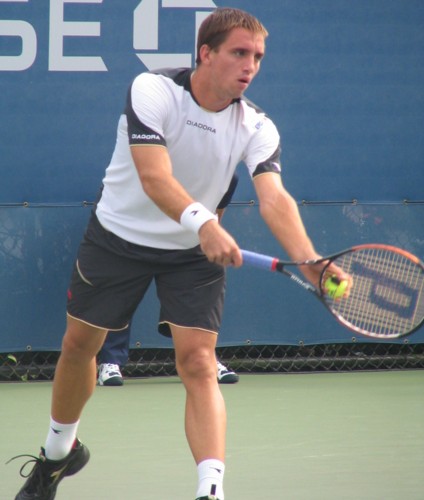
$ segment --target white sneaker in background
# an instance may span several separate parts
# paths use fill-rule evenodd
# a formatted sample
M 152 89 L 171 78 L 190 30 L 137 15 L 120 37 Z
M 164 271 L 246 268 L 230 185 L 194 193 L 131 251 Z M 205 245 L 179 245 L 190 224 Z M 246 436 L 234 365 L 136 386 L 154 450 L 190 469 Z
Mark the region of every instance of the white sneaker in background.
M 103 386 L 123 386 L 123 378 L 120 369 L 119 365 L 115 364 L 106 363 L 99 365 L 98 380 L 98 385 Z
M 239 377 L 236 373 L 225 366 L 217 360 L 218 378 L 218 383 L 223 384 L 233 384 L 238 382 L 239 381 Z

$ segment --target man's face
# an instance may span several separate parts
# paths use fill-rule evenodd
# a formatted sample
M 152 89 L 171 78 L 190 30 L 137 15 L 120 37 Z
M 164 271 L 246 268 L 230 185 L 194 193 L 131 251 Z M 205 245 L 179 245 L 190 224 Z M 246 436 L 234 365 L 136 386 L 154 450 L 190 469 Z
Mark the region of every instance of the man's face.
M 211 83 L 214 90 L 221 99 L 231 99 L 239 98 L 247 88 L 260 69 L 260 64 L 265 52 L 265 41 L 263 35 L 253 33 L 242 28 L 236 28 L 231 31 L 226 40 L 217 49 L 209 51 L 207 61 L 210 66 Z

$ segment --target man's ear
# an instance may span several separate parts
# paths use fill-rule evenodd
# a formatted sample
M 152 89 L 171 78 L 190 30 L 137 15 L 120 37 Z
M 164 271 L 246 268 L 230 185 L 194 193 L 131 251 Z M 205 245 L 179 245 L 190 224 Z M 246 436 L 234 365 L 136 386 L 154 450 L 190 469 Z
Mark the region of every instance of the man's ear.
M 202 63 L 206 65 L 207 65 L 210 59 L 211 49 L 207 44 L 203 44 L 200 48 L 199 50 L 199 54 L 201 62 Z

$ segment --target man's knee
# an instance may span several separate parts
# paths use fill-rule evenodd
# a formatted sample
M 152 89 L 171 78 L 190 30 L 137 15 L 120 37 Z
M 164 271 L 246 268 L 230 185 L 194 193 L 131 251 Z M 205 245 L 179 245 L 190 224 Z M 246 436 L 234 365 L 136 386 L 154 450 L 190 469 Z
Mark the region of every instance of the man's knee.
M 203 348 L 201 349 L 197 349 L 185 354 L 184 356 L 180 356 L 177 361 L 177 370 L 181 377 L 187 377 L 201 379 L 212 377 L 216 379 L 216 370 L 215 353 L 207 349 Z
M 67 328 L 64 335 L 62 343 L 62 355 L 67 356 L 71 358 L 75 357 L 80 358 L 90 359 L 97 354 L 104 342 L 107 331 L 89 326 L 79 321 L 72 320 L 68 322 Z

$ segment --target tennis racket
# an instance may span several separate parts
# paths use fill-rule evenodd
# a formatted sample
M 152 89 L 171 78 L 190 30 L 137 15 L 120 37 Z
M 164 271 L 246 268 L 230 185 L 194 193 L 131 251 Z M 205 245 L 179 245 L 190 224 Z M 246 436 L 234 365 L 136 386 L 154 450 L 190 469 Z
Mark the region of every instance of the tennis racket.
M 387 339 L 394 339 L 408 335 L 420 328 L 424 322 L 424 265 L 415 255 L 398 248 L 382 244 L 366 244 L 356 246 L 323 258 L 301 262 L 282 261 L 273 257 L 248 251 L 242 250 L 244 264 L 283 274 L 306 290 L 314 294 L 336 318 L 339 322 L 353 332 L 372 338 Z M 352 277 L 351 287 L 348 293 L 336 299 L 326 293 L 326 285 L 331 274 L 328 267 L 333 263 Z M 319 290 L 287 268 L 291 266 L 311 265 L 326 263 L 320 275 Z

